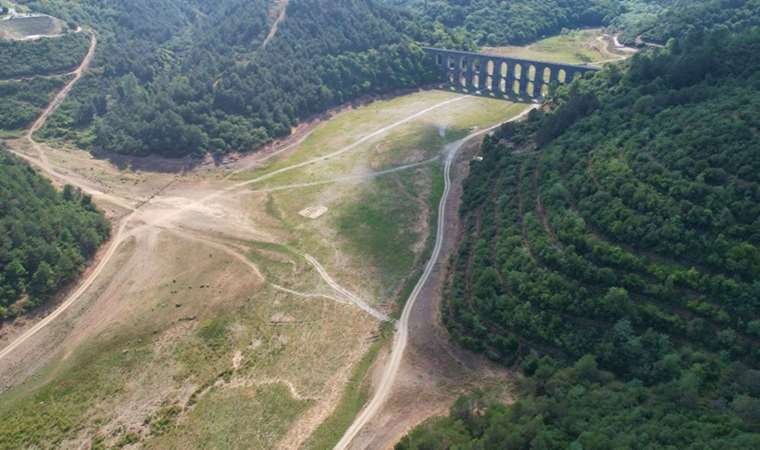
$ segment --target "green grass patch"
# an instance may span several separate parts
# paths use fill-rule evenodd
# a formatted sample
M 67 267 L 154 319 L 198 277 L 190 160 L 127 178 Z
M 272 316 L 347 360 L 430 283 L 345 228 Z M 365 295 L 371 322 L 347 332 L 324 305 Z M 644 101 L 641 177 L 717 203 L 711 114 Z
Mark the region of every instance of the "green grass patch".
M 601 35 L 601 29 L 588 29 L 586 30 L 573 30 L 541 40 L 524 47 L 508 47 L 484 48 L 484 52 L 515 57 L 571 64 L 591 63 L 609 58 L 597 49 L 588 45 Z
M 28 388 L 23 385 L 0 395 L 0 449 L 37 448 L 56 448 L 68 437 L 87 427 L 96 419 L 90 412 L 93 406 L 118 394 L 127 380 L 149 360 L 152 353 L 148 346 L 142 343 L 127 349 L 125 342 L 135 342 L 134 337 L 119 336 L 91 343 L 82 347 L 64 362 L 49 366 L 41 372 Z
M 360 256 L 369 260 L 380 272 L 387 281 L 398 280 L 407 272 L 414 262 L 415 256 L 412 248 L 417 238 L 417 233 L 412 230 L 416 216 L 415 193 L 402 183 L 397 174 L 376 178 L 359 198 L 341 209 L 336 221 L 336 227 L 340 235 L 348 244 L 349 249 Z
M 407 301 L 423 272 L 428 260 L 431 256 L 437 234 L 438 207 L 442 197 L 445 186 L 443 167 L 437 164 L 433 169 L 432 187 L 429 198 L 429 206 L 431 209 L 428 228 L 430 232 L 426 240 L 424 249 L 421 254 L 419 260 L 420 262 L 414 269 L 406 279 L 399 293 L 395 308 L 392 314 L 393 317 L 398 319 Z
M 200 381 L 215 377 L 221 371 L 221 366 L 227 364 L 226 356 L 230 351 L 228 341 L 230 319 L 223 317 L 216 317 L 202 323 L 193 337 L 183 341 L 175 350 L 175 358 L 183 365 L 185 377 L 195 376 Z
M 333 448 L 340 439 L 355 417 L 368 400 L 369 396 L 369 385 L 366 381 L 369 370 L 377 357 L 379 351 L 392 334 L 392 323 L 386 322 L 381 331 L 381 339 L 373 343 L 354 369 L 340 401 L 335 410 L 312 434 L 304 444 L 302 448 L 319 450 Z
M 145 444 L 145 448 L 166 449 L 215 449 L 219 450 L 234 449 L 271 449 L 285 434 L 292 423 L 312 402 L 308 400 L 299 401 L 293 398 L 287 388 L 279 383 L 257 387 L 223 388 L 212 388 L 187 412 L 185 417 L 170 430 L 163 435 L 148 440 Z

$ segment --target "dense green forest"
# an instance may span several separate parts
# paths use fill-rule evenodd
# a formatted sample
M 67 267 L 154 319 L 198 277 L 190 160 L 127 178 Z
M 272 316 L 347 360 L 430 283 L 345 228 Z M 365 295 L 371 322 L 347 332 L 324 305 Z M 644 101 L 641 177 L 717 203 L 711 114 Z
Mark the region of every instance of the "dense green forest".
M 89 43 L 89 39 L 86 33 L 70 33 L 59 38 L 41 39 L 30 41 L 11 41 L 0 39 L 0 80 L 4 80 L 39 75 L 44 75 L 68 72 L 76 68 L 86 53 Z
M 664 44 L 671 38 L 683 37 L 692 32 L 713 32 L 721 30 L 740 31 L 760 24 L 760 0 L 621 0 L 622 12 L 611 21 L 611 26 L 622 32 L 620 37 L 621 41 L 633 44 L 639 36 L 645 41 Z
M 444 319 L 456 341 L 505 365 L 522 368 L 524 375 L 517 404 L 502 406 L 476 394 L 460 400 L 450 417 L 426 424 L 398 445 L 400 449 L 495 448 L 594 448 L 758 448 L 760 444 L 760 85 L 760 28 L 741 33 L 692 34 L 657 53 L 635 57 L 625 73 L 614 66 L 559 92 L 552 113 L 535 112 L 525 124 L 506 124 L 483 144 L 484 163 L 474 162 L 465 185 L 462 213 L 465 226 L 446 296 Z
M 427 22 L 437 22 L 448 28 L 461 30 L 480 45 L 519 45 L 526 44 L 548 35 L 557 34 L 564 28 L 578 28 L 604 25 L 615 15 L 622 10 L 618 0 L 514 0 L 510 1 L 496 0 L 386 0 L 387 3 L 409 7 Z
M 639 36 L 662 42 L 689 29 L 705 27 L 728 29 L 745 28 L 756 21 L 757 0 L 698 0 L 685 5 L 673 0 L 446 0 L 293 0 L 288 3 L 287 17 L 272 40 L 263 45 L 278 10 L 273 0 L 202 0 L 118 1 L 28 0 L 23 2 L 35 11 L 45 12 L 71 23 L 91 26 L 98 35 L 100 43 L 92 70 L 80 82 L 40 135 L 71 140 L 80 146 L 94 150 L 141 155 L 156 153 L 171 157 L 252 150 L 273 139 L 287 135 L 300 120 L 359 97 L 414 87 L 433 81 L 436 77 L 427 64 L 419 45 L 424 44 L 475 50 L 477 44 L 521 44 L 564 29 L 609 24 L 625 31 L 624 37 Z M 59 40 L 42 40 L 35 46 L 63 46 L 76 44 L 79 51 L 54 51 L 57 60 L 84 53 L 85 37 L 82 33 Z M 56 71 L 57 66 L 40 57 L 46 68 L 15 62 L 27 71 Z M 50 50 L 23 46 L 29 55 Z
M 50 101 L 53 96 L 62 88 L 66 81 L 66 77 L 46 78 L 37 77 L 28 80 L 14 81 L 0 81 L 0 130 L 11 131 L 25 129 L 38 117 L 42 110 Z
M 31 7 L 63 18 L 69 22 L 91 24 L 102 38 L 92 72 L 85 77 L 45 130 L 43 136 L 76 139 L 80 145 L 101 150 L 137 154 L 159 153 L 168 156 L 253 149 L 274 138 L 286 135 L 299 120 L 363 95 L 383 93 L 396 89 L 415 87 L 434 78 L 414 40 L 442 41 L 447 45 L 464 45 L 442 30 L 420 25 L 408 14 L 380 5 L 371 0 L 293 0 L 288 3 L 287 18 L 265 48 L 261 45 L 272 24 L 271 1 L 224 0 L 219 2 L 161 0 L 167 5 L 163 14 L 155 14 L 155 5 L 149 2 L 58 1 L 29 3 Z
M 19 161 L 0 147 L 0 319 L 15 316 L 47 300 L 63 285 L 77 276 L 83 269 L 88 258 L 92 256 L 110 232 L 110 224 L 96 209 L 90 198 L 68 185 L 59 193 L 48 181 L 39 175 L 28 165 Z

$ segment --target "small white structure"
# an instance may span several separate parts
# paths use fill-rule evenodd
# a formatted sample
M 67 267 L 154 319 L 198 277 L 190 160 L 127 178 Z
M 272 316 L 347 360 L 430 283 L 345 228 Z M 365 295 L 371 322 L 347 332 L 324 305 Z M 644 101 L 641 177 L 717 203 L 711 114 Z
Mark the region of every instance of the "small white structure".
M 311 219 L 316 219 L 320 217 L 325 214 L 328 210 L 328 208 L 324 206 L 320 205 L 318 206 L 311 206 L 301 210 L 298 214 L 304 217 Z

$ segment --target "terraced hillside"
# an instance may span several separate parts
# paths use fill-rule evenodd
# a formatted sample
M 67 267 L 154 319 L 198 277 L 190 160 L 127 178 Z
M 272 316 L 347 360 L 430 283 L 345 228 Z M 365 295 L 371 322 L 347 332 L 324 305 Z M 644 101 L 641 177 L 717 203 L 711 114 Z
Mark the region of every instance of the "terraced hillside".
M 760 204 L 760 65 L 751 56 L 760 49 L 760 31 L 740 35 L 695 39 L 658 55 L 636 58 L 626 74 L 612 68 L 571 87 L 559 100 L 556 112 L 534 114 L 525 125 L 507 125 L 483 144 L 483 162 L 474 162 L 465 187 L 462 214 L 467 225 L 454 263 L 444 315 L 451 332 L 462 344 L 508 366 L 521 367 L 528 376 L 516 406 L 495 405 L 476 395 L 457 404 L 451 417 L 411 435 L 399 448 L 447 448 L 441 433 L 450 433 L 465 442 L 489 443 L 496 435 L 522 449 L 541 439 L 559 448 L 571 445 L 598 446 L 704 445 L 710 448 L 750 448 L 760 442 L 760 389 Z M 489 411 L 485 419 L 476 419 L 478 408 Z

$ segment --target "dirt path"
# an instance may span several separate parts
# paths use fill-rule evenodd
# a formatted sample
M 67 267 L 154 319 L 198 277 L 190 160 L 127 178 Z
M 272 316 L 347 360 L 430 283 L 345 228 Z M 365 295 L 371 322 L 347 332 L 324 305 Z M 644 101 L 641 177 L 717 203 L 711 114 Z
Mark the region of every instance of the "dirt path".
M 278 169 L 250 180 L 242 181 L 211 193 L 197 200 L 189 201 L 178 207 L 149 219 L 143 224 L 131 230 L 129 234 L 134 234 L 147 227 L 161 225 L 181 214 L 226 194 L 288 172 L 330 159 L 354 150 L 368 141 L 416 119 L 432 111 L 464 99 L 467 96 L 459 96 L 436 104 L 368 134 L 350 144 L 330 153 Z
M 612 36 L 605 34 L 596 38 L 601 45 L 600 50 L 610 58 L 600 61 L 595 61 L 594 64 L 602 64 L 618 62 L 628 58 L 637 52 L 637 49 L 626 47 L 619 43 L 617 35 Z
M 447 145 L 444 172 L 444 191 L 439 204 L 437 228 L 435 244 L 432 254 L 426 265 L 423 273 L 407 301 L 398 324 L 389 359 L 371 399 L 344 434 L 334 449 L 339 450 L 347 449 L 362 429 L 382 408 L 385 402 L 390 395 L 399 371 L 409 337 L 410 316 L 420 293 L 427 283 L 434 268 L 438 262 L 445 236 L 446 218 L 446 207 L 451 189 L 451 168 L 460 149 L 469 141 L 488 132 L 502 124 L 498 125 L 473 133 L 463 139 Z M 527 115 L 534 108 L 530 108 L 511 120 L 518 120 Z
M 42 329 L 52 322 L 72 305 L 78 301 L 100 275 L 108 263 L 112 259 L 123 240 L 124 231 L 131 217 L 136 211 L 132 206 L 125 203 L 121 199 L 99 192 L 91 192 L 110 201 L 133 211 L 128 217 L 122 221 L 115 234 L 108 245 L 107 249 L 93 270 L 82 281 L 79 287 L 60 305 L 50 314 L 42 319 L 14 340 L 0 351 L 0 360 L 5 357 Z M 39 162 L 12 149 L 12 151 L 26 160 L 34 163 L 48 174 L 53 180 L 61 175 L 52 169 L 43 151 L 33 138 L 33 134 L 43 127 L 49 116 L 57 109 L 90 64 L 94 55 L 97 45 L 97 40 L 94 33 L 91 33 L 91 43 L 87 54 L 78 68 L 73 72 L 75 76 L 56 96 L 24 136 L 39 153 Z
M 371 173 L 358 175 L 349 175 L 318 181 L 285 185 L 248 191 L 246 193 L 267 193 L 294 189 L 305 188 L 335 183 L 362 180 L 367 180 L 378 177 L 430 164 L 439 159 L 437 156 L 423 161 L 403 165 Z
M 111 241 L 107 250 L 96 266 L 82 282 L 78 288 L 59 306 L 49 315 L 38 322 L 0 351 L 0 360 L 1 360 L 20 346 L 28 339 L 55 320 L 59 316 L 80 299 L 100 275 L 108 263 L 114 256 L 118 247 L 123 242 L 122 235 L 127 222 L 125 219 L 120 226 L 116 235 Z
M 313 266 L 328 285 L 345 297 L 352 303 L 375 318 L 381 321 L 386 321 L 390 318 L 385 314 L 373 308 L 363 300 L 343 287 L 332 278 L 318 261 L 313 257 L 307 254 L 303 255 L 307 262 Z
M 322 279 L 343 298 L 339 298 L 328 295 L 320 294 L 303 293 L 279 285 L 274 283 L 268 283 L 275 289 L 294 295 L 305 298 L 325 298 L 343 304 L 352 304 L 372 316 L 381 321 L 390 320 L 387 315 L 373 308 L 363 300 L 343 287 L 338 283 L 329 275 L 324 267 L 313 257 L 309 255 L 303 255 L 305 260 L 316 269 Z M 255 276 L 262 281 L 267 282 L 266 278 L 255 264 L 241 251 L 234 249 L 229 245 L 220 242 L 216 240 L 200 236 L 194 233 L 181 230 L 178 228 L 164 228 L 165 230 L 182 238 L 191 240 L 216 249 L 229 255 L 251 269 Z
M 39 157 L 35 158 L 12 149 L 11 150 L 14 154 L 41 169 L 52 179 L 62 183 L 75 185 L 88 195 L 108 202 L 126 210 L 134 210 L 134 205 L 122 198 L 100 191 L 91 188 L 54 169 L 50 164 L 46 154 L 43 150 L 40 143 L 34 140 L 34 133 L 42 129 L 49 118 L 60 106 L 78 81 L 89 67 L 97 49 L 97 39 L 94 33 L 90 31 L 90 45 L 87 53 L 78 67 L 67 75 L 75 76 L 63 87 L 26 132 L 23 139 L 28 141 Z
M 265 49 L 270 42 L 275 36 L 278 30 L 280 24 L 285 20 L 286 16 L 287 8 L 289 0 L 281 0 L 279 3 L 280 12 L 279 13 L 268 34 L 262 44 L 261 49 Z
M 44 109 L 42 113 L 26 133 L 26 137 L 33 142 L 32 135 L 44 126 L 48 118 L 61 104 L 74 86 L 79 80 L 85 71 L 89 68 L 95 53 L 97 46 L 97 39 L 94 33 L 90 31 L 90 45 L 87 53 L 77 69 L 70 73 L 74 75 L 74 78 L 68 82 L 54 98 L 52 102 Z

